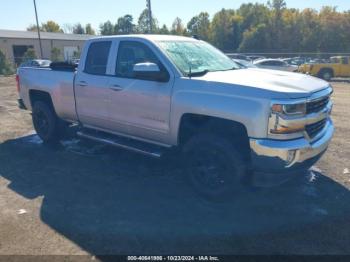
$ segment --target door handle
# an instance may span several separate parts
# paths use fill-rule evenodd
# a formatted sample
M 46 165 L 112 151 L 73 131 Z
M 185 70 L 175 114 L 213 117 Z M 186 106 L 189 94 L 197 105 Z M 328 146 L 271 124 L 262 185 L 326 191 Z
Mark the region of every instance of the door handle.
M 84 87 L 88 85 L 87 82 L 83 81 L 80 81 L 78 85 L 82 87 Z
M 120 86 L 116 84 L 117 85 L 113 85 L 109 88 L 114 91 L 119 91 L 123 90 L 123 87 Z

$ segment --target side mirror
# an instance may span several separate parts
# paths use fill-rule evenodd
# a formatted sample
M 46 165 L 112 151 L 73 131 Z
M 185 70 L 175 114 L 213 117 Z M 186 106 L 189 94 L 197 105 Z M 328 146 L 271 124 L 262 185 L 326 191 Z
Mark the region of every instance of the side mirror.
M 160 69 L 158 65 L 154 63 L 147 62 L 145 63 L 138 63 L 134 65 L 133 70 L 134 77 L 139 79 L 146 80 L 154 81 L 165 82 L 168 80 L 168 75 L 160 70 Z

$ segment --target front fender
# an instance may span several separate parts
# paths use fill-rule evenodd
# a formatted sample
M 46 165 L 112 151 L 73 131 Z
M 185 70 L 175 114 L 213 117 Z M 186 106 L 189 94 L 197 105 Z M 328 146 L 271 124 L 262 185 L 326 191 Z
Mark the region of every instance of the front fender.
M 249 137 L 260 138 L 266 137 L 267 131 L 267 126 L 269 110 L 269 100 L 246 97 L 208 92 L 193 91 L 181 90 L 173 94 L 171 117 L 171 140 L 172 144 L 178 144 L 178 134 L 182 116 L 185 114 L 195 114 L 215 117 L 238 122 L 244 125 L 247 131 Z

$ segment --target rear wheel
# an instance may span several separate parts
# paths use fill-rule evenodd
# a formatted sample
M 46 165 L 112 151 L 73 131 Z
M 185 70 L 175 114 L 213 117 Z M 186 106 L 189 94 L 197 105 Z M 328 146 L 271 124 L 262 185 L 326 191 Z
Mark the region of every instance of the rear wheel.
M 37 132 L 38 136 L 42 139 L 44 143 L 53 143 L 57 142 L 60 138 L 61 133 L 60 126 L 60 119 L 56 115 L 54 111 L 51 106 L 48 105 L 44 102 L 38 101 L 34 103 L 32 114 L 32 119 L 35 131 Z
M 225 198 L 233 193 L 241 191 L 243 187 L 241 182 L 247 172 L 246 164 L 241 153 L 239 153 L 231 141 L 219 136 L 208 134 L 200 134 L 192 138 L 184 145 L 183 149 L 185 157 L 186 169 L 186 175 L 196 192 L 210 200 L 224 200 Z

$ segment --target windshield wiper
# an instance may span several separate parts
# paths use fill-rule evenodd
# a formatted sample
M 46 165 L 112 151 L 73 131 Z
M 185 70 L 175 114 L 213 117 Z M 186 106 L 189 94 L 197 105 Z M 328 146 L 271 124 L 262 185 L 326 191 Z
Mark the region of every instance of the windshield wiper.
M 209 70 L 202 70 L 204 71 L 192 72 L 188 73 L 187 75 L 188 77 L 192 77 L 203 76 L 209 72 Z

